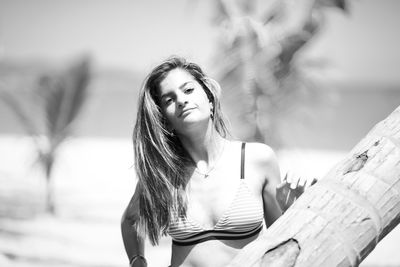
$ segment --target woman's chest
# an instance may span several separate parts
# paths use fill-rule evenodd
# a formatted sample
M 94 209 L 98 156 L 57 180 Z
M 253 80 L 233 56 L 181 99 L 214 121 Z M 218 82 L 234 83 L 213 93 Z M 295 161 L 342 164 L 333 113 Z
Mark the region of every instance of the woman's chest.
M 262 213 L 262 204 L 261 189 L 259 185 L 250 179 L 241 179 L 233 167 L 232 169 L 223 173 L 216 172 L 215 175 L 211 175 L 205 180 L 196 180 L 191 182 L 188 189 L 188 200 L 187 217 L 191 219 L 203 229 L 214 229 L 229 224 L 229 221 L 238 216 L 241 216 L 249 210 L 254 210 L 251 212 L 259 214 Z

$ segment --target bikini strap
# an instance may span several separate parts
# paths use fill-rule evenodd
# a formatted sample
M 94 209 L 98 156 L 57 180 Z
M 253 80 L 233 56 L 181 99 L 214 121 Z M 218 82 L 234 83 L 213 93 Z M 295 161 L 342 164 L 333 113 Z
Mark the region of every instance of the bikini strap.
M 245 164 L 245 147 L 246 143 L 244 142 L 242 142 L 241 149 L 241 168 L 240 179 L 244 179 L 245 177 L 244 178 Z

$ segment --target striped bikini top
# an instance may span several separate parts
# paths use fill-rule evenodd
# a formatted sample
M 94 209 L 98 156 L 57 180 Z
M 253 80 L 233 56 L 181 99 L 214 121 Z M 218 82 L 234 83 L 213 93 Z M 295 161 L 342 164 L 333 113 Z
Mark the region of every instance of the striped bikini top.
M 206 229 L 186 215 L 179 215 L 175 214 L 175 218 L 171 220 L 167 233 L 172 237 L 173 244 L 182 246 L 189 245 L 194 245 L 209 240 L 217 239 L 218 240 L 235 240 L 247 238 L 257 234 L 262 230 L 263 214 L 263 207 L 261 202 L 256 200 L 253 192 L 248 187 L 245 181 L 244 176 L 245 148 L 245 143 L 242 143 L 241 150 L 241 167 L 240 184 L 233 201 L 228 209 L 217 222 L 212 229 Z

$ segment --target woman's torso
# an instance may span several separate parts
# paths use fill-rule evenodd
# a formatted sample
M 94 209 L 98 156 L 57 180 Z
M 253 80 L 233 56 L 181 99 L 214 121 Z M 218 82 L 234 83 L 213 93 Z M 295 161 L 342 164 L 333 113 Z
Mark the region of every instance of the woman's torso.
M 262 188 L 265 179 L 260 171 L 247 147 L 244 160 L 244 168 L 241 167 L 241 142 L 228 142 L 215 168 L 207 178 L 194 171 L 190 179 L 187 192 L 188 204 L 186 216 L 172 221 L 169 231 L 173 239 L 171 265 L 184 267 L 219 266 L 225 266 L 230 262 L 240 249 L 258 237 L 262 228 L 263 214 Z

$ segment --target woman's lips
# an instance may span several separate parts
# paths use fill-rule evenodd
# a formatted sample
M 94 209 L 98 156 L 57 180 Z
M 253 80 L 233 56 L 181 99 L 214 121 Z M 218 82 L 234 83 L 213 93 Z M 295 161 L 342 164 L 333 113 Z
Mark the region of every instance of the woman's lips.
M 195 108 L 186 108 L 188 109 L 184 109 L 179 115 L 179 117 L 181 117 L 187 115 L 189 113 L 191 113 L 189 112 Z

